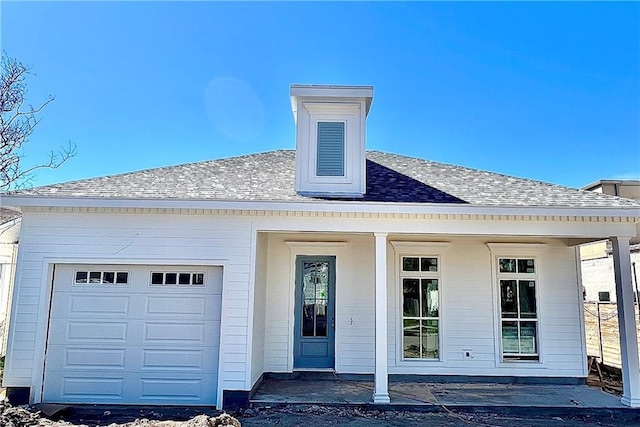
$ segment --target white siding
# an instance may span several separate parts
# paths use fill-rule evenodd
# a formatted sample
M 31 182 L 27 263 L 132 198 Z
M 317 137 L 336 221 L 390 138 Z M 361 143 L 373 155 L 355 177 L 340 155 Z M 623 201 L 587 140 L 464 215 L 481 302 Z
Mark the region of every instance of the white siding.
M 373 296 L 373 237 L 369 235 L 335 235 L 329 239 L 347 242 L 346 247 L 336 250 L 336 317 L 335 321 L 336 363 L 336 371 L 340 373 L 369 373 L 373 371 L 374 359 L 374 329 L 373 319 L 374 311 Z M 265 356 L 265 372 L 288 372 L 292 370 L 293 328 L 293 269 L 291 253 L 284 241 L 309 241 L 309 235 L 283 234 L 270 234 L 269 239 L 269 265 L 267 289 L 266 333 Z M 314 240 L 322 240 L 321 236 Z
M 250 217 L 239 217 L 200 215 L 139 214 L 36 212 L 25 211 L 19 251 L 19 270 L 14 297 L 13 318 L 4 382 L 5 386 L 35 387 L 41 375 L 51 278 L 47 268 L 50 262 L 79 262 L 83 260 L 101 262 L 150 264 L 154 263 L 177 264 L 217 263 L 224 266 L 223 277 L 223 317 L 221 337 L 221 387 L 227 389 L 244 389 L 247 382 L 247 330 L 251 233 Z
M 15 387 L 32 387 L 33 394 L 40 390 L 51 277 L 50 264 L 64 262 L 75 263 L 82 262 L 128 264 L 218 264 L 223 266 L 223 296 L 220 367 L 220 389 L 245 390 L 264 372 L 290 372 L 293 364 L 293 305 L 294 267 L 292 251 L 285 241 L 343 241 L 344 247 L 328 249 L 337 255 L 336 300 L 336 370 L 341 373 L 372 373 L 374 365 L 374 254 L 372 230 L 419 233 L 435 226 L 442 234 L 412 238 L 451 242 L 442 258 L 441 314 L 442 360 L 435 362 L 402 362 L 399 357 L 399 290 L 396 275 L 396 261 L 393 247 L 389 244 L 388 320 L 390 373 L 480 375 L 584 376 L 584 359 L 580 318 L 581 296 L 578 291 L 574 249 L 555 240 L 545 239 L 547 245 L 539 259 L 541 276 L 538 283 L 542 363 L 499 363 L 496 326 L 497 286 L 492 275 L 492 259 L 486 242 L 518 240 L 512 237 L 452 237 L 448 232 L 486 232 L 483 224 L 472 221 L 436 221 L 339 218 L 277 218 L 195 214 L 115 213 L 76 213 L 53 209 L 47 213 L 26 210 L 23 220 L 13 311 L 13 318 L 4 384 Z M 522 223 L 528 234 L 553 232 L 554 227 L 562 224 Z M 259 231 L 252 258 L 252 229 Z M 462 359 L 462 349 L 472 350 L 473 359 Z M 407 234 L 390 234 L 389 240 L 405 240 Z M 253 304 L 249 305 L 252 276 L 255 280 Z M 299 230 L 295 233 L 285 233 L 280 230 Z M 520 237 L 533 242 L 541 239 Z M 321 230 L 327 233 L 302 233 Z M 250 326 L 250 309 L 254 317 Z M 249 326 L 254 330 L 249 339 Z
M 253 314 L 253 324 L 251 376 L 251 385 L 253 385 L 264 371 L 265 337 L 265 322 L 267 274 L 268 268 L 268 235 L 258 232 L 256 248 L 256 256 Z
M 581 296 L 578 291 L 574 248 L 550 241 L 538 258 L 538 304 L 541 358 L 540 363 L 500 363 L 500 354 L 496 354 L 497 300 L 499 296 L 496 280 L 492 277 L 492 257 L 484 240 L 469 238 L 443 239 L 452 241 L 441 259 L 441 311 L 440 315 L 442 342 L 441 361 L 401 361 L 400 291 L 396 284 L 397 267 L 391 246 L 389 260 L 392 264 L 389 270 L 389 370 L 390 374 L 407 373 L 442 375 L 464 375 L 553 376 L 579 377 L 584 376 L 584 359 L 580 315 Z M 463 358 L 463 350 L 472 350 L 472 359 Z
M 368 373 L 373 372 L 375 359 L 374 348 L 374 313 L 375 309 L 374 296 L 374 253 L 373 249 L 374 241 L 373 236 L 351 236 L 347 239 L 348 245 L 345 249 L 344 254 L 338 261 L 336 274 L 340 281 L 336 283 L 336 371 L 340 373 Z
M 18 244 L 0 242 L 0 355 L 6 355 L 8 332 L 8 326 L 10 318 L 11 297 L 13 286 L 13 279 L 15 271 L 15 267 L 17 250 Z
M 393 247 L 389 245 L 388 294 L 389 372 L 395 374 L 543 376 L 584 377 L 582 335 L 579 311 L 581 300 L 578 290 L 574 249 L 549 239 L 538 260 L 541 273 L 538 283 L 541 359 L 540 363 L 502 363 L 496 351 L 497 327 L 497 285 L 492 275 L 492 260 L 486 238 L 434 236 L 422 240 L 451 241 L 441 258 L 441 324 L 442 344 L 440 361 L 401 361 L 399 290 L 397 279 L 396 259 Z M 315 236 L 316 240 L 340 240 L 348 244 L 337 253 L 336 308 L 336 371 L 340 373 L 373 373 L 374 357 L 374 268 L 373 237 L 369 235 L 340 235 Z M 270 234 L 269 239 L 265 331 L 265 347 L 264 368 L 265 372 L 290 372 L 292 368 L 293 304 L 292 299 L 293 273 L 292 254 L 284 241 L 311 240 L 309 235 L 285 234 Z M 473 359 L 463 359 L 463 349 L 472 351 Z M 403 236 L 390 236 L 388 240 L 401 240 Z

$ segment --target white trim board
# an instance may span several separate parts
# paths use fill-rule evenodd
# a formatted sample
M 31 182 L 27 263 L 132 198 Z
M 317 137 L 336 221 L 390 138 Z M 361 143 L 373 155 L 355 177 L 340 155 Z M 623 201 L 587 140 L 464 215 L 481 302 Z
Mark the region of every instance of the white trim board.
M 410 214 L 497 215 L 571 216 L 584 217 L 616 217 L 633 218 L 635 223 L 640 217 L 640 206 L 607 207 L 569 207 L 547 206 L 495 206 L 460 204 L 414 203 L 352 202 L 330 201 L 243 201 L 231 200 L 181 199 L 127 198 L 61 197 L 2 195 L 2 205 L 15 207 L 118 208 L 153 209 L 217 209 L 259 211 L 314 212 L 325 212 L 380 213 L 405 215 Z

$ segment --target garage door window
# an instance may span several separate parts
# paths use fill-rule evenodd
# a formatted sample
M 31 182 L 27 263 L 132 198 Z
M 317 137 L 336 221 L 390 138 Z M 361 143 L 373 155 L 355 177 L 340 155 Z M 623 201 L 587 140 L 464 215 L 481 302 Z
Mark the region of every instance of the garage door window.
M 181 286 L 204 286 L 204 272 L 152 272 L 150 284 L 154 286 L 167 286 L 165 285 L 174 286 L 172 285 Z
M 115 285 L 128 285 L 129 272 L 125 271 L 95 271 L 79 270 L 75 272 L 75 276 L 74 285 L 114 284 Z

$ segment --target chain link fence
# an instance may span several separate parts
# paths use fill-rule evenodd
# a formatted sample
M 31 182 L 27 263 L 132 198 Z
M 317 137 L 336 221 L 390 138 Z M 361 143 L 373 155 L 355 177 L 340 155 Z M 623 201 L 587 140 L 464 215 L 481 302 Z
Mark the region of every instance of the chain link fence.
M 587 355 L 597 357 L 599 362 L 604 365 L 621 369 L 620 338 L 619 333 L 617 304 L 610 302 L 587 302 L 583 303 L 584 309 Z M 636 327 L 640 337 L 640 328 L 638 328 L 640 321 L 637 304 L 635 308 Z

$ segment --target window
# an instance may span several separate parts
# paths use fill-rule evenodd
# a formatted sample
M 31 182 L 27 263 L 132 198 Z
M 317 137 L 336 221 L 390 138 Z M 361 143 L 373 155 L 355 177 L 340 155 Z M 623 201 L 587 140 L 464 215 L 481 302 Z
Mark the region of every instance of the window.
M 598 298 L 600 302 L 610 302 L 610 292 L 598 292 Z
M 439 359 L 439 287 L 440 283 L 439 256 L 402 256 L 401 261 L 400 278 L 402 290 L 402 337 L 403 359 Z
M 500 314 L 502 353 L 503 360 L 524 360 L 535 361 L 539 360 L 538 343 L 538 324 L 536 286 L 536 263 L 534 258 L 500 258 L 498 260 L 498 277 L 500 292 Z
M 204 272 L 151 272 L 151 277 L 150 284 L 154 286 L 158 285 L 163 286 L 167 285 L 172 286 L 204 286 Z
M 74 284 L 78 285 L 97 284 L 104 284 L 127 285 L 129 273 L 128 271 L 100 271 L 94 270 L 90 271 L 86 270 L 76 270 L 75 275 Z
M 317 122 L 317 143 L 316 176 L 334 176 L 341 177 L 345 175 L 344 164 L 345 126 L 345 122 Z

